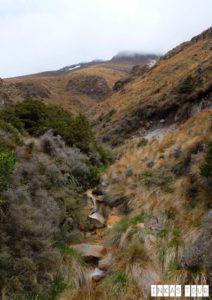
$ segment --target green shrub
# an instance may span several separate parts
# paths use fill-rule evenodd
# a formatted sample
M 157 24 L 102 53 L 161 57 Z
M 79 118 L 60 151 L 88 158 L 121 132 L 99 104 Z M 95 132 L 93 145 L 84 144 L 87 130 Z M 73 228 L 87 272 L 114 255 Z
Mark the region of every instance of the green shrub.
M 142 243 L 138 240 L 133 240 L 129 245 L 127 248 L 127 255 L 129 259 L 130 263 L 132 263 L 136 260 L 141 260 L 147 262 L 149 259 L 149 257 L 143 243 Z
M 113 158 L 110 151 L 103 146 L 97 143 L 94 134 L 87 118 L 81 114 L 74 116 L 69 113 L 59 106 L 51 105 L 46 106 L 43 102 L 36 100 L 26 100 L 11 107 L 0 110 L 0 118 L 2 119 L 4 124 L 2 126 L 6 124 L 11 127 L 11 125 L 21 131 L 24 130 L 33 136 L 39 136 L 50 129 L 53 131 L 54 135 L 60 135 L 68 146 L 75 146 L 88 155 L 92 164 L 100 166 L 112 162 Z M 92 170 L 95 177 L 97 171 Z M 94 182 L 97 182 L 94 177 Z M 0 128 L 1 126 L 1 120 L 0 122 Z
M 45 129 L 45 123 L 48 116 L 46 105 L 40 101 L 36 100 L 32 101 L 33 100 L 26 100 L 26 101 L 19 103 L 15 106 L 15 115 L 14 117 L 16 121 L 17 117 L 23 125 L 23 129 L 27 131 L 30 134 L 35 136 L 39 136 L 40 134 L 44 133 Z M 17 124 L 13 124 L 14 126 Z
M 5 151 L 11 149 L 15 149 L 16 146 L 21 142 L 18 131 L 10 124 L 5 121 L 1 119 L 0 120 L 0 129 L 4 132 L 1 134 L 0 141 L 0 151 Z
M 189 166 L 191 159 L 190 155 L 185 156 L 180 162 L 179 162 L 172 167 L 171 171 L 177 176 L 182 176 L 186 173 L 187 169 Z
M 138 148 L 142 148 L 146 146 L 148 142 L 148 140 L 144 138 L 143 138 L 138 142 L 137 146 Z
M 107 277 L 104 281 L 104 283 L 106 288 L 106 292 L 109 297 L 116 297 L 116 299 L 121 299 L 121 296 L 127 289 L 129 282 L 128 276 L 123 273 L 119 272 L 107 276 Z
M 57 248 L 58 246 L 58 248 L 62 255 L 63 254 L 67 255 L 74 259 L 78 261 L 79 263 L 84 264 L 84 263 L 83 259 L 81 255 L 77 250 L 72 247 L 69 246 L 63 242 L 59 242 Z
M 200 169 L 200 171 L 201 175 L 205 177 L 208 181 L 210 184 L 212 181 L 212 141 L 211 141 L 207 143 L 207 149 L 206 154 L 205 161 L 202 165 Z
M 52 286 L 50 291 L 48 294 L 48 295 L 43 296 L 39 294 L 35 294 L 29 295 L 31 294 L 25 295 L 27 294 L 21 294 L 15 295 L 15 299 L 13 300 L 54 300 L 58 299 L 58 295 L 62 293 L 67 286 L 67 284 L 62 281 L 59 277 L 55 277 L 52 283 Z
M 15 106 L 11 106 L 0 110 L 0 119 L 5 121 L 7 123 L 5 124 L 10 124 L 15 128 L 18 130 L 22 130 L 24 125 L 20 118 L 16 115 L 15 110 Z
M 90 144 L 95 142 L 95 138 L 90 125 L 87 119 L 84 115 L 80 114 L 73 119 L 72 126 L 69 128 L 70 132 L 66 132 L 64 136 L 62 136 L 66 142 L 70 146 L 74 145 L 84 152 L 88 152 L 90 148 Z
M 193 186 L 189 187 L 186 193 L 186 197 L 187 201 L 186 205 L 187 209 L 191 209 L 195 208 L 198 202 L 198 198 L 199 192 L 198 188 L 196 186 Z
M 172 191 L 173 193 L 173 189 L 172 185 L 174 178 L 173 174 L 169 171 L 164 169 L 150 169 L 152 170 L 147 170 L 143 172 L 140 174 L 140 178 L 143 184 L 148 187 L 152 187 L 156 186 L 160 187 L 163 191 L 171 193 Z
M 114 224 L 112 231 L 112 232 L 121 233 L 125 232 L 130 226 L 135 225 L 138 223 L 144 222 L 149 220 L 150 219 L 150 215 L 146 213 L 142 215 L 140 215 L 134 216 L 129 218 L 129 217 L 122 218 L 118 223 Z
M 8 189 L 10 184 L 10 176 L 14 168 L 16 161 L 14 154 L 7 152 L 1 152 L 0 155 L 0 192 L 4 191 Z
M 174 227 L 171 231 L 171 238 L 169 242 L 169 247 L 173 247 L 179 249 L 177 248 L 183 244 L 182 234 L 179 228 Z
M 179 85 L 177 91 L 178 89 L 178 93 L 183 94 L 187 94 L 191 93 L 195 86 L 195 82 L 194 78 L 190 75 L 185 78 L 187 79 L 183 79 L 185 80 L 179 84 L 181 85 Z
M 169 228 L 165 226 L 158 232 L 158 237 L 162 239 L 162 238 L 166 238 L 171 231 L 170 228 Z
M 96 143 L 95 146 L 96 151 L 98 152 L 101 158 L 101 163 L 102 161 L 103 165 L 107 165 L 113 162 L 114 162 L 114 156 L 111 149 L 110 149 L 106 146 L 102 144 L 98 143 Z
M 11 124 L 19 130 L 24 129 L 30 134 L 34 136 L 39 136 L 49 129 L 52 129 L 55 134 L 61 136 L 65 140 L 66 144 L 71 146 L 75 145 L 84 152 L 88 152 L 90 144 L 94 142 L 95 138 L 90 125 L 85 116 L 81 115 L 81 114 L 75 117 L 71 116 L 70 114 L 60 107 L 51 105 L 47 106 L 43 102 L 36 100 L 27 100 L 13 106 L 13 107 L 1 110 L 0 115 L 2 119 Z
M 120 273 L 116 273 L 112 275 L 111 276 L 111 281 L 115 284 L 119 283 L 126 284 L 128 282 L 128 278 L 127 275 L 126 275 L 123 273 L 122 273 L 118 272 Z

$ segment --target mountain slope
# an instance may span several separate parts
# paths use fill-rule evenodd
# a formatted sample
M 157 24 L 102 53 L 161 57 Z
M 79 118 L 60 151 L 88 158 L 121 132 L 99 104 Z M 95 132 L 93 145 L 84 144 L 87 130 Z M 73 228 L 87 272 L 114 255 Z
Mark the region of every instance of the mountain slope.
M 207 285 L 212 283 L 212 260 L 211 256 L 212 240 L 212 101 L 211 96 L 212 80 L 212 28 L 172 50 L 154 64 L 136 66 L 126 73 L 124 69 L 129 63 L 118 62 L 101 63 L 53 76 L 47 74 L 6 80 L 0 83 L 2 106 L 8 106 L 0 111 L 0 237 L 1 241 L 0 258 L 0 297 L 6 300 L 80 300 L 150 299 L 150 285 L 155 284 Z M 97 136 L 97 140 L 86 118 L 82 115 L 75 116 L 64 111 L 62 107 L 68 108 L 72 113 L 83 112 L 89 117 Z M 100 144 L 99 139 L 113 145 L 112 152 Z M 38 98 L 43 101 L 22 101 L 32 97 Z M 45 103 L 58 103 L 59 107 L 47 105 Z
M 134 58 L 134 56 L 126 56 L 117 58 L 115 57 L 109 61 L 96 61 L 89 63 L 83 63 L 63 68 L 57 71 L 51 71 L 27 76 L 23 76 L 15 78 L 7 79 L 3 81 L 8 98 L 13 102 L 21 101 L 24 99 L 39 99 L 54 104 L 59 104 L 73 113 L 80 112 L 88 113 L 86 112 L 96 104 L 106 99 L 111 94 L 114 83 L 118 80 L 126 76 L 126 75 L 135 63 L 141 65 L 141 66 L 149 62 L 158 56 L 150 55 L 139 55 Z
M 180 122 L 185 119 L 197 109 L 210 105 L 211 101 L 212 77 L 211 61 L 212 57 L 211 53 L 212 41 L 212 30 L 211 28 L 203 33 L 173 50 L 163 57 L 152 67 L 145 71 L 143 75 L 134 77 L 126 83 L 122 89 L 116 93 L 113 93 L 105 102 L 98 104 L 90 111 L 90 115 L 96 126 L 96 131 L 102 136 L 104 141 L 108 141 L 114 145 L 135 134 L 139 135 L 160 125 L 160 120 L 162 120 L 164 126 L 174 122 Z M 108 107 L 113 108 L 113 113 L 108 121 L 106 117 L 104 120 L 104 114 L 108 111 Z
M 125 78 L 117 92 L 91 110 L 90 115 L 99 137 L 115 146 L 117 160 L 106 171 L 102 179 L 102 183 L 97 189 L 97 210 L 107 221 L 116 220 L 106 229 L 106 233 L 100 233 L 101 238 L 90 239 L 99 243 L 108 249 L 105 256 L 97 262 L 96 266 L 106 274 L 86 290 L 80 289 L 66 289 L 60 300 L 97 299 L 150 299 L 150 284 L 179 284 L 183 286 L 187 284 L 211 284 L 212 276 L 211 254 L 212 240 L 211 186 L 212 174 L 211 156 L 212 152 L 212 106 L 211 92 L 212 84 L 211 51 L 212 43 L 211 28 L 197 37 L 171 51 L 157 62 L 155 66 L 145 69 L 143 74 Z

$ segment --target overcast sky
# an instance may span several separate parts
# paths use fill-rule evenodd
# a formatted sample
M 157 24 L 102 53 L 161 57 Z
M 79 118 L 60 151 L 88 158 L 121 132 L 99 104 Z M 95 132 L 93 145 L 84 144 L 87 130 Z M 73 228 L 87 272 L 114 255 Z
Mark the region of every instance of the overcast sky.
M 8 77 L 56 69 L 75 63 L 95 59 L 108 59 L 118 52 L 125 50 L 140 52 L 163 53 L 180 43 L 191 38 L 211 26 L 212 0 L 0 0 L 0 77 Z

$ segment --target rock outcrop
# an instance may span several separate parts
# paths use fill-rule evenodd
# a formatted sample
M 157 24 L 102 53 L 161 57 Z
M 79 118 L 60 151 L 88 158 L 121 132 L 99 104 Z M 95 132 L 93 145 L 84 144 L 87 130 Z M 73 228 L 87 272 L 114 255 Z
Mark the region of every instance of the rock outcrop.
M 17 91 L 17 94 L 23 98 L 24 99 L 31 99 L 29 98 L 38 99 L 48 99 L 50 95 L 50 91 L 43 85 L 39 83 L 31 82 L 16 82 L 14 86 Z
M 70 90 L 84 94 L 88 95 L 88 96 L 96 98 L 100 100 L 102 100 L 109 94 L 110 90 L 108 85 L 106 81 L 103 77 L 91 75 L 90 76 L 86 75 L 88 76 L 77 76 L 72 79 L 69 80 L 66 87 L 66 90 Z

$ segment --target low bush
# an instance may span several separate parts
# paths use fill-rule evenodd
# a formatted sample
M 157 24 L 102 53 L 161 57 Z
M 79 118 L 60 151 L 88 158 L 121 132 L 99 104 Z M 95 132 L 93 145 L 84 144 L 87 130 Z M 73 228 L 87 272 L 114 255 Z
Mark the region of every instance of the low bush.
M 59 242 L 57 246 L 61 253 L 69 256 L 73 258 L 79 262 L 81 264 L 85 264 L 85 262 L 82 257 L 80 253 L 75 249 L 73 247 L 69 246 L 63 242 Z
M 61 285 L 65 281 L 64 274 L 65 263 L 61 252 L 55 246 L 61 239 L 69 243 L 74 241 L 80 237 L 80 224 L 83 224 L 84 218 L 82 211 L 82 196 L 80 195 L 81 187 L 77 186 L 74 179 L 76 179 L 75 166 L 85 164 L 83 162 L 85 155 L 66 146 L 62 147 L 62 142 L 60 138 L 54 137 L 54 143 L 51 144 L 52 149 L 50 155 L 45 154 L 32 147 L 32 154 L 30 158 L 26 158 L 21 156 L 24 146 L 17 150 L 19 160 L 11 176 L 9 170 L 13 169 L 14 163 L 13 156 L 2 155 L 2 165 L 0 161 L 4 181 L 7 173 L 11 178 L 11 188 L 7 191 L 1 194 L 2 205 L 1 210 L 0 243 L 1 243 L 0 256 L 0 289 L 4 288 L 6 295 L 8 299 L 14 299 L 20 295 L 19 299 L 33 299 L 34 295 L 39 299 L 54 299 L 53 296 L 60 289 L 55 287 L 55 278 L 60 278 Z M 4 184 L 2 190 L 9 186 Z M 41 142 L 41 150 L 45 148 Z M 72 158 L 75 164 L 71 163 Z
M 171 193 L 172 191 L 173 193 L 173 188 L 172 184 L 174 180 L 174 176 L 173 175 L 169 170 L 161 169 L 150 169 L 145 171 L 140 174 L 140 179 L 145 186 L 150 187 L 160 187 L 163 191 Z
M 146 146 L 148 142 L 148 140 L 144 138 L 143 138 L 138 142 L 137 146 L 138 148 L 142 148 Z
M 200 169 L 200 172 L 202 176 L 206 178 L 209 184 L 211 184 L 212 182 L 212 141 L 211 141 L 207 143 L 207 147 L 205 161 L 202 165 Z
M 123 218 L 117 223 L 113 226 L 112 232 L 117 232 L 122 233 L 126 231 L 130 226 L 135 225 L 138 223 L 143 222 L 144 222 L 145 217 L 141 215 L 137 215 L 139 216 L 135 216 L 130 218 Z
M 186 197 L 187 201 L 186 206 L 187 209 L 194 209 L 198 203 L 199 201 L 198 202 L 199 191 L 197 187 L 195 186 L 190 186 L 187 191 L 186 193 Z
M 187 155 L 183 158 L 183 159 L 173 166 L 171 170 L 174 174 L 174 175 L 178 176 L 182 176 L 186 174 L 188 168 L 191 160 L 191 156 L 189 154 Z
M 195 82 L 194 78 L 190 75 L 186 77 L 179 85 L 177 91 L 178 89 L 178 93 L 183 94 L 188 94 L 192 92 L 195 86 Z
M 91 127 L 86 117 L 81 114 L 74 117 L 60 107 L 51 105 L 47 106 L 43 102 L 35 100 L 27 100 L 8 108 L 0 110 L 0 116 L 3 120 L 3 123 L 7 122 L 16 127 L 20 130 L 26 131 L 31 135 L 38 137 L 51 130 L 52 136 L 48 138 L 48 134 L 43 137 L 42 146 L 46 154 L 51 154 L 51 143 L 54 143 L 54 136 L 59 135 L 64 140 L 66 145 L 80 150 L 80 152 L 87 155 L 84 166 L 88 170 L 80 173 L 79 184 L 85 185 L 85 187 L 98 185 L 100 181 L 101 171 L 106 165 L 113 161 L 113 158 L 110 150 L 105 148 L 103 145 L 97 143 Z M 81 170 L 77 166 L 77 173 Z
M 0 120 L 0 151 L 14 150 L 18 144 L 19 145 L 21 142 L 21 140 L 18 131 L 11 125 L 5 121 L 1 119 Z
M 123 294 L 126 292 L 129 282 L 128 276 L 123 273 L 119 272 L 109 275 L 104 281 L 104 284 L 106 288 L 106 292 L 108 297 L 115 297 L 120 299 L 122 294 Z
M 10 180 L 11 182 L 10 176 L 14 168 L 16 161 L 15 155 L 13 153 L 5 152 L 0 152 L 0 192 L 2 192 L 8 189 L 10 185 Z
M 76 145 L 80 149 L 84 151 L 88 151 L 90 143 L 94 142 L 94 135 L 91 129 L 90 125 L 85 116 L 81 115 L 74 117 L 60 107 L 51 105 L 47 106 L 43 102 L 36 100 L 26 100 L 12 107 L 1 110 L 0 114 L 1 118 L 13 125 L 15 128 L 25 130 L 30 134 L 34 136 L 39 136 L 49 129 L 53 130 L 54 134 L 59 135 L 64 139 L 67 144 L 71 146 Z
M 42 102 L 37 100 L 26 100 L 11 107 L 0 110 L 0 118 L 6 122 L 9 123 L 19 130 L 23 130 L 27 131 L 30 135 L 37 136 L 41 135 L 48 130 L 52 128 L 54 135 L 59 135 L 63 138 L 67 145 L 72 146 L 74 145 L 78 148 L 83 152 L 89 153 L 92 144 L 95 144 L 95 138 L 90 125 L 88 121 L 84 115 L 80 114 L 75 117 L 70 114 L 66 111 L 60 107 L 52 105 L 46 105 Z M 96 147 L 96 151 L 104 152 L 103 149 L 104 148 Z
M 137 260 L 142 260 L 143 262 L 147 262 L 149 261 L 149 257 L 145 248 L 144 244 L 142 243 L 138 240 L 133 240 L 129 245 L 127 248 L 127 253 L 129 260 L 130 263 L 132 263 L 136 261 Z

